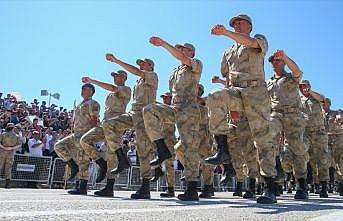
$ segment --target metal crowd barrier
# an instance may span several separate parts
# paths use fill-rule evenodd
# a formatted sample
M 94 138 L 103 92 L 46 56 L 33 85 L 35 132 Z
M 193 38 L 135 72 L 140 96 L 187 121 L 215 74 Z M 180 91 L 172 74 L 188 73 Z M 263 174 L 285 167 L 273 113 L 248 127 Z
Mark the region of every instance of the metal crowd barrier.
M 51 172 L 52 161 L 52 157 L 43 157 L 45 156 L 40 157 L 30 156 L 18 154 L 14 154 L 14 162 L 12 168 L 12 180 L 15 181 L 28 181 L 44 183 L 49 183 Z M 3 171 L 0 171 L 0 179 L 4 179 L 4 176 Z
M 52 157 L 36 157 L 16 154 L 14 158 L 14 163 L 12 169 L 12 181 L 30 181 L 50 184 L 50 188 L 52 188 L 54 184 L 63 184 L 68 174 L 65 174 L 66 163 L 62 159 L 58 158 L 52 159 Z M 136 190 L 141 186 L 142 180 L 141 181 L 139 166 L 132 166 L 131 168 L 124 171 L 118 175 L 115 181 L 115 186 L 132 190 Z M 214 187 L 216 191 L 233 191 L 236 185 L 235 179 L 231 178 L 229 184 L 225 186 L 220 185 L 221 174 L 214 174 Z M 89 176 L 89 185 L 94 189 L 98 189 L 98 185 L 104 185 L 105 181 L 98 183 L 95 182 L 98 171 L 98 167 L 96 163 L 92 161 L 89 168 L 90 175 Z M 161 191 L 167 188 L 166 178 L 165 175 L 156 182 L 151 184 L 152 190 Z M 181 192 L 184 188 L 183 183 L 180 179 L 183 175 L 182 171 L 176 169 L 175 174 L 175 189 Z M 243 188 L 247 188 L 248 184 L 248 179 L 244 179 Z M 203 187 L 203 182 L 201 177 L 198 188 Z M 0 180 L 4 179 L 3 171 L 0 171 Z

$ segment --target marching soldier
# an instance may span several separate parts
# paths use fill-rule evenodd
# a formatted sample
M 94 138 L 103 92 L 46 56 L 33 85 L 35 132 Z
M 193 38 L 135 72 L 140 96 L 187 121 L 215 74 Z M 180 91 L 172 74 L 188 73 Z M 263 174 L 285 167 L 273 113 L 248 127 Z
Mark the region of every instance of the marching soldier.
M 119 174 L 120 172 L 129 167 L 126 156 L 124 154 L 117 151 L 121 148 L 120 145 L 121 136 L 127 128 L 132 128 L 136 131 L 137 148 L 140 164 L 140 172 L 143 179 L 142 185 L 138 191 L 130 196 L 133 199 L 150 199 L 150 179 L 151 179 L 149 162 L 153 152 L 152 145 L 144 127 L 143 114 L 143 107 L 149 104 L 156 102 L 156 95 L 158 83 L 158 79 L 157 75 L 154 71 L 154 62 L 149 59 L 140 60 L 139 58 L 136 62 L 139 68 L 121 61 L 112 54 L 107 54 L 106 59 L 119 65 L 129 72 L 139 77 L 134 87 L 133 98 L 133 102 L 129 113 L 121 114 L 115 117 L 105 120 L 102 125 L 107 143 L 108 147 L 113 151 L 116 151 L 118 161 L 117 168 L 111 171 L 113 175 Z
M 303 117 L 301 113 L 301 101 L 299 93 L 299 83 L 303 74 L 295 62 L 291 59 L 281 50 L 277 50 L 269 59 L 275 72 L 273 77 L 267 81 L 268 90 L 271 101 L 272 112 L 271 113 L 271 126 L 274 136 L 274 147 L 279 146 L 280 140 L 280 134 L 283 132 L 287 141 L 285 147 L 283 144 L 283 138 L 281 144 L 281 151 L 282 161 L 281 159 L 282 166 L 288 173 L 292 173 L 292 169 L 297 182 L 297 190 L 294 199 L 308 199 L 306 178 L 307 172 L 307 150 L 303 141 L 304 124 Z M 292 71 L 288 74 L 285 70 L 285 64 Z
M 78 177 L 80 180 L 80 184 L 78 188 L 68 191 L 69 194 L 83 195 L 87 195 L 87 186 L 89 174 L 89 165 L 90 161 L 88 156 L 85 152 L 81 146 L 80 141 L 81 137 L 92 128 L 98 126 L 99 120 L 99 116 L 100 106 L 98 102 L 92 99 L 92 97 L 95 93 L 95 89 L 93 85 L 89 83 L 87 83 L 82 86 L 82 90 L 81 95 L 83 97 L 83 101 L 76 107 L 74 115 L 74 122 L 73 131 L 75 132 L 59 141 L 55 145 L 55 150 L 58 156 L 71 167 L 71 174 L 69 180 L 73 179 L 78 173 Z M 76 150 L 77 154 L 76 158 L 77 164 L 73 159 L 73 154 Z
M 342 195 L 343 197 L 343 126 L 341 118 L 343 111 L 341 110 L 334 110 L 330 109 L 331 104 L 331 100 L 327 97 L 325 100 L 324 108 L 326 119 L 326 129 L 328 133 L 328 137 L 329 143 L 328 141 L 329 148 L 332 152 L 332 154 L 334 165 L 336 169 L 337 179 L 338 183 L 338 187 L 337 189 L 341 197 Z
M 209 198 L 214 196 L 214 190 L 213 183 L 214 171 L 215 167 L 204 162 L 205 158 L 211 154 L 212 154 L 212 147 L 213 143 L 212 138 L 209 132 L 208 125 L 208 110 L 206 106 L 206 98 L 202 97 L 203 93 L 204 93 L 204 89 L 203 85 L 199 84 L 198 97 L 198 101 L 201 115 L 200 116 L 200 121 L 199 125 L 200 125 L 199 137 L 200 141 L 199 150 L 199 169 L 200 167 L 204 185 L 201 194 L 198 196 L 201 198 Z M 175 146 L 175 150 L 178 158 L 182 164 L 184 164 L 185 158 L 184 153 L 185 151 L 181 141 L 179 141 Z
M 236 187 L 233 196 L 237 196 L 242 197 L 248 199 L 255 198 L 256 194 L 256 178 L 258 174 L 257 159 L 256 160 L 257 152 L 253 142 L 247 118 L 243 114 L 238 121 L 234 121 L 231 119 L 229 119 L 229 151 L 231 155 L 231 159 L 236 176 Z M 248 169 L 249 187 L 246 193 L 242 194 L 243 188 L 243 181 L 244 177 L 243 164 L 245 163 Z M 226 86 L 228 82 L 219 78 L 217 75 L 212 78 L 212 83 L 220 83 Z
M 322 107 L 324 100 L 323 96 L 311 90 L 311 86 L 308 80 L 302 80 L 299 86 L 300 90 L 303 95 L 301 98 L 302 106 L 302 111 L 307 118 L 304 135 L 304 140 L 306 145 L 308 146 L 309 160 L 313 173 L 314 178 L 318 173 L 318 177 L 320 184 L 320 191 L 319 193 L 321 198 L 327 198 L 328 196 L 327 182 L 329 179 L 330 155 L 328 148 L 328 135 L 325 129 L 323 111 Z
M 113 188 L 115 180 L 115 176 L 111 174 L 111 172 L 116 164 L 116 150 L 108 148 L 106 150 L 107 162 L 100 156 L 100 152 L 95 149 L 95 144 L 101 141 L 106 141 L 102 125 L 93 128 L 83 135 L 81 139 L 81 146 L 85 151 L 88 156 L 97 162 L 100 167 L 98 176 L 96 182 L 100 182 L 107 176 L 106 186 L 99 191 L 97 191 L 93 194 L 100 196 L 113 196 Z M 127 78 L 127 74 L 124 70 L 119 70 L 119 71 L 111 73 L 111 76 L 114 77 L 114 85 L 102 82 L 92 79 L 88 77 L 85 77 L 81 80 L 85 83 L 91 83 L 99 86 L 111 92 L 108 95 L 105 102 L 105 109 L 103 121 L 112 118 L 121 114 L 125 113 L 126 107 L 130 99 L 131 95 L 131 91 L 130 87 L 124 85 Z M 117 150 L 119 152 L 124 152 L 121 148 Z M 120 155 L 124 155 L 124 153 L 117 153 Z
M 164 161 L 166 170 L 166 179 L 168 187 L 165 193 L 161 193 L 160 196 L 163 197 L 175 197 L 175 189 L 174 191 L 175 183 L 175 173 L 174 166 L 175 154 L 174 147 L 176 143 L 176 139 L 175 134 L 176 129 L 175 124 L 171 123 L 167 123 L 163 124 L 163 136 L 165 140 L 165 142 L 169 150 L 172 155 L 172 157 Z M 170 92 L 166 92 L 160 96 L 163 100 L 163 103 L 167 105 L 171 105 L 172 96 Z
M 218 145 L 218 151 L 213 157 L 209 157 L 206 161 L 211 164 L 219 165 L 230 158 L 227 143 L 227 135 L 229 132 L 229 127 L 227 123 L 227 113 L 229 112 L 231 120 L 240 120 L 240 115 L 244 114 L 247 118 L 252 135 L 254 141 L 257 149 L 260 171 L 266 183 L 263 195 L 257 199 L 257 202 L 265 204 L 276 203 L 276 197 L 274 191 L 274 183 L 276 174 L 275 163 L 276 154 L 273 146 L 271 134 L 269 117 L 270 113 L 270 101 L 267 92 L 267 88 L 264 80 L 265 76 L 264 71 L 264 58 L 268 49 L 268 43 L 265 36 L 258 34 L 253 37 L 249 36 L 252 30 L 252 21 L 250 17 L 246 15 L 239 15 L 232 18 L 229 22 L 230 26 L 234 28 L 234 32 L 226 29 L 223 25 L 215 25 L 210 32 L 214 35 L 223 35 L 233 39 L 236 43 L 224 53 L 221 65 L 221 71 L 223 76 L 227 76 L 230 83 L 230 87 L 223 89 L 216 90 L 209 94 L 207 104 L 209 108 L 210 118 L 210 131 L 215 135 L 215 139 Z
M 152 37 L 149 42 L 155 46 L 161 46 L 182 63 L 172 72 L 169 83 L 169 88 L 172 93 L 172 106 L 161 104 L 150 104 L 144 108 L 144 121 L 147 132 L 151 140 L 156 144 L 158 152 L 158 156 L 150 163 L 152 166 L 161 164 L 165 160 L 172 157 L 165 142 L 162 131 L 164 123 L 176 123 L 180 136 L 183 148 L 185 173 L 185 177 L 187 184 L 187 188 L 183 194 L 178 195 L 178 199 L 186 201 L 200 200 L 196 189 L 198 177 L 199 149 L 200 142 L 199 137 L 199 133 L 200 109 L 197 101 L 198 93 L 198 86 L 202 70 L 202 65 L 201 61 L 195 58 L 195 49 L 192 44 L 186 43 L 182 45 L 178 44 L 174 46 L 171 45 L 159 37 Z

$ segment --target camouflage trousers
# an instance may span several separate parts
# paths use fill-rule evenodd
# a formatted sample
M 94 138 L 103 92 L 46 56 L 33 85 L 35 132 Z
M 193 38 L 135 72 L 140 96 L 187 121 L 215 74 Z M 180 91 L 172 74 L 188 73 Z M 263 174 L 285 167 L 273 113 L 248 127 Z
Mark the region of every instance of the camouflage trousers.
M 329 146 L 331 147 L 333 154 L 333 158 L 336 170 L 336 174 L 337 178 L 336 178 L 338 182 L 343 182 L 343 134 L 330 134 L 329 137 Z
M 229 129 L 230 127 L 229 138 L 229 149 L 232 159 L 232 163 L 236 173 L 236 178 L 237 182 L 243 182 L 244 176 L 247 175 L 251 178 L 256 178 L 258 175 L 257 151 L 254 145 L 248 122 L 246 118 L 242 118 L 239 122 L 236 123 L 230 122 Z M 244 163 L 248 170 L 247 174 L 244 173 Z
M 213 142 L 212 137 L 209 132 L 207 126 L 203 127 L 201 125 L 201 128 L 199 132 L 199 136 L 200 142 L 198 155 L 199 155 L 198 165 L 200 173 L 201 173 L 204 184 L 205 185 L 212 185 L 213 181 L 215 166 L 205 163 L 205 159 L 213 154 L 213 147 L 212 149 Z M 175 151 L 178 158 L 183 165 L 184 165 L 185 161 L 185 148 L 181 141 L 181 139 L 175 146 Z
M 209 109 L 210 119 L 209 126 L 210 132 L 216 135 L 223 134 L 229 134 L 229 127 L 227 123 L 227 113 L 230 111 L 236 111 L 246 116 L 252 136 L 252 139 L 257 149 L 257 157 L 260 168 L 260 172 L 262 176 L 271 177 L 276 177 L 276 172 L 275 165 L 276 151 L 272 141 L 272 134 L 270 130 L 270 101 L 266 86 L 262 85 L 263 86 L 243 88 L 233 87 L 216 90 L 209 94 L 207 102 L 207 105 Z
M 199 146 L 200 142 L 199 135 L 199 130 L 200 110 L 198 104 L 188 103 L 175 106 L 160 104 L 150 104 L 145 107 L 143 111 L 145 127 L 146 127 L 148 135 L 152 141 L 158 140 L 163 138 L 163 124 L 168 123 L 173 123 L 177 126 L 181 141 L 184 147 L 182 151 L 184 155 L 184 165 L 183 163 L 185 169 L 184 173 L 187 181 L 197 181 L 198 179 Z
M 164 160 L 166 171 L 166 180 L 169 188 L 170 187 L 174 187 L 175 185 L 175 171 L 174 166 L 175 154 L 174 147 L 177 142 L 175 136 L 175 125 L 173 124 L 164 124 L 163 129 L 163 136 L 166 144 L 172 156 L 171 158 L 165 161 Z
M 304 126 L 304 121 L 302 117 L 300 112 L 290 113 L 281 113 L 273 111 L 271 114 L 271 129 L 272 127 L 274 145 L 278 147 L 280 140 L 280 136 L 281 132 L 284 132 L 287 143 L 286 145 L 282 146 L 280 153 L 282 166 L 285 172 L 288 173 L 293 171 L 295 179 L 306 178 L 307 174 L 307 161 L 308 163 L 307 154 L 307 150 L 303 140 Z
M 66 162 L 73 158 L 75 159 L 79 167 L 79 171 L 78 176 L 79 179 L 88 180 L 89 176 L 89 169 L 90 159 L 81 146 L 80 141 L 81 138 L 83 134 L 76 134 L 74 133 L 58 141 L 55 145 L 55 151 L 60 158 L 64 161 Z
M 142 110 L 133 110 L 128 113 L 121 114 L 115 117 L 108 119 L 104 120 L 102 124 L 103 131 L 106 139 L 108 152 L 113 153 L 121 147 L 121 138 L 126 129 L 131 128 L 135 130 L 136 136 L 137 150 L 140 162 L 140 172 L 143 179 L 151 179 L 151 168 L 149 164 L 153 156 L 153 145 L 146 133 L 142 114 Z
M 3 172 L 5 180 L 6 179 L 11 179 L 12 168 L 14 160 L 14 153 L 15 152 L 11 151 L 0 150 L 0 172 Z
M 314 183 L 319 183 L 319 181 L 329 181 L 329 169 L 331 162 L 330 155 L 328 147 L 328 135 L 324 129 L 319 129 L 315 128 L 313 129 L 305 129 L 304 138 L 305 143 L 308 147 L 309 159 L 310 164 L 312 168 L 313 178 Z
M 95 127 L 90 130 L 82 136 L 80 141 L 82 147 L 88 156 L 94 160 L 97 160 L 101 158 L 100 152 L 95 148 L 96 143 L 103 141 L 107 142 L 106 141 L 102 124 L 98 127 Z M 107 148 L 106 150 L 107 166 L 107 172 L 106 177 L 109 179 L 113 179 L 116 177 L 110 173 L 115 167 L 117 163 L 117 157 L 114 149 Z

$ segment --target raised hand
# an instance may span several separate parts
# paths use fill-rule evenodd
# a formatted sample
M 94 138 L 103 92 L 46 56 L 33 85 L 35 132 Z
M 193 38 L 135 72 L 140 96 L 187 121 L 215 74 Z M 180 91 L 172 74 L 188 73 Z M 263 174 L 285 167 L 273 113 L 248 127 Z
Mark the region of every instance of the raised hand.
M 213 35 L 222 35 L 227 31 L 224 25 L 219 24 L 215 25 L 213 28 L 212 26 L 211 33 Z
M 156 37 L 151 37 L 149 41 L 149 42 L 155 46 L 161 46 L 165 43 L 164 40 L 160 39 L 162 38 Z
M 82 83 L 91 83 L 92 79 L 88 77 L 82 77 Z
M 115 62 L 119 60 L 112 54 L 106 54 L 106 60 L 108 61 Z

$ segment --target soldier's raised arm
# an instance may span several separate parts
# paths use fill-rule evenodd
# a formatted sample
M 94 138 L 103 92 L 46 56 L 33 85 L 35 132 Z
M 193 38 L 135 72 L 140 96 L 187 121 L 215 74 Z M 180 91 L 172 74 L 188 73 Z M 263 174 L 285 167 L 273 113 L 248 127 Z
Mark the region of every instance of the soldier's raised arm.
M 115 57 L 113 54 L 106 54 L 106 60 L 110 61 L 111 62 L 115 63 L 122 67 L 126 70 L 133 74 L 138 76 L 144 79 L 145 75 L 144 71 L 143 71 L 138 68 L 134 66 L 124 62 Z
M 225 28 L 225 26 L 221 24 L 216 24 L 218 25 L 213 26 L 211 30 L 211 34 L 216 35 L 221 35 L 226 36 L 241 44 L 242 44 L 248 47 L 255 48 L 261 48 L 261 47 L 256 39 L 245 34 L 231 31 Z M 243 20 L 238 21 L 234 21 L 233 26 L 231 26 L 231 20 L 230 22 L 230 26 L 235 28 L 236 25 L 240 23 L 239 22 L 243 21 L 247 21 L 242 19 Z
M 273 54 L 269 59 L 269 60 L 271 59 L 276 60 L 280 60 L 284 61 L 288 68 L 291 70 L 293 77 L 298 78 L 298 82 L 302 76 L 302 72 L 296 63 L 290 58 L 285 54 L 283 50 L 277 50 L 277 51 L 273 53 Z
M 149 42 L 155 46 L 160 46 L 164 48 L 173 56 L 183 64 L 188 65 L 186 66 L 192 67 L 192 58 L 187 56 L 178 49 L 162 39 L 158 37 L 151 37 L 149 41 Z
M 107 83 L 99 81 L 98 81 L 89 77 L 83 77 L 82 80 L 83 83 L 91 83 L 96 85 L 106 90 L 116 93 L 118 92 L 118 87 L 117 87 L 114 85 Z

